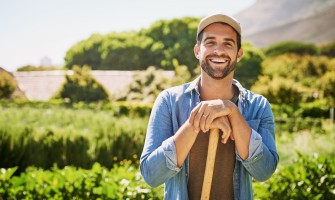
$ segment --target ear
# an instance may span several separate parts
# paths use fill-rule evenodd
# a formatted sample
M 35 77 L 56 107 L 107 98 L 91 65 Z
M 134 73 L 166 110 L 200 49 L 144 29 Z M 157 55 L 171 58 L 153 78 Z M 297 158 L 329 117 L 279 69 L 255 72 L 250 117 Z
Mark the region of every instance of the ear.
M 240 48 L 237 54 L 237 62 L 238 62 L 242 59 L 243 55 L 243 50 L 244 49 Z
M 198 44 L 195 44 L 194 49 L 194 54 L 197 59 L 199 59 L 199 52 L 200 48 Z

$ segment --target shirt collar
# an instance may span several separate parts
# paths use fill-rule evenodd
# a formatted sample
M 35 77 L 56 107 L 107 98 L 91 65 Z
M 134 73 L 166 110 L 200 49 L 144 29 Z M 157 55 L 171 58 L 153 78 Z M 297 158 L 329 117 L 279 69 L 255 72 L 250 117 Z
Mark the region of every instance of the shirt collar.
M 191 82 L 190 83 L 186 90 L 185 89 L 185 93 L 188 93 L 192 91 L 193 90 L 194 90 L 199 94 L 200 94 L 198 84 L 200 80 L 200 76 L 198 77 Z
M 185 89 L 185 93 L 188 93 L 192 91 L 193 90 L 194 90 L 199 94 L 200 94 L 198 84 L 199 86 L 200 76 L 198 77 L 191 82 L 190 83 L 186 90 Z M 235 79 L 233 79 L 233 84 L 238 88 L 240 93 L 241 93 L 245 90 L 243 90 L 243 86 Z

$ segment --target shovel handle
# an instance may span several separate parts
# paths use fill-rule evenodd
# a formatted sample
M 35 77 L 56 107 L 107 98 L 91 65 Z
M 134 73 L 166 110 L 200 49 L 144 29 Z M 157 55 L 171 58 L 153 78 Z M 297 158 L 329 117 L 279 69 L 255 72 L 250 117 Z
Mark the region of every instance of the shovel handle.
M 201 196 L 201 200 L 209 200 L 213 174 L 216 154 L 219 136 L 219 129 L 211 129 L 210 132 L 208 148 L 206 164 L 204 178 L 202 188 Z

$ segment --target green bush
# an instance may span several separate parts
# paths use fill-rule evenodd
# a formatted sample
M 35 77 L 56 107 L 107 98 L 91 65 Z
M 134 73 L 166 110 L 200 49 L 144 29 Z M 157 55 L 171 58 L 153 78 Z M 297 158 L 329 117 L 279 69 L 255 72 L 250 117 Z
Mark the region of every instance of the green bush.
M 31 107 L 9 108 L 2 107 L 0 114 L 0 155 L 7 155 L 0 157 L 0 166 L 5 168 L 17 166 L 19 167 L 18 171 L 22 171 L 27 167 L 32 165 L 44 168 L 49 168 L 55 165 L 62 167 L 70 165 L 86 168 L 91 167 L 94 162 L 98 162 L 107 167 L 111 167 L 116 162 L 123 159 L 136 160 L 142 151 L 148 118 L 148 114 L 143 113 L 131 116 L 118 115 L 108 110 L 103 110 L 77 109 L 71 109 L 62 107 L 48 108 L 33 108 Z
M 325 45 L 320 46 L 318 49 L 319 49 L 319 53 L 320 55 L 324 55 L 330 57 L 335 57 L 335 42 L 330 43 Z
M 6 98 L 6 99 L 10 98 L 10 97 L 14 91 L 17 87 L 17 84 L 14 78 L 11 74 L 4 70 L 3 71 L 0 67 L 0 99 Z
M 114 165 L 112 169 L 108 169 L 97 163 L 94 164 L 92 168 L 88 170 L 69 166 L 63 169 L 61 169 L 54 167 L 50 170 L 43 170 L 39 168 L 31 167 L 28 168 L 25 173 L 22 173 L 18 176 L 12 176 L 17 168 L 1 169 L 0 178 L 0 199 L 24 199 L 28 200 L 32 199 L 36 200 L 43 199 L 53 199 L 57 200 L 66 199 L 121 199 L 163 199 L 163 187 L 154 188 L 149 188 L 139 173 L 139 169 L 131 165 L 129 161 L 122 161 L 120 165 Z
M 245 88 L 250 89 L 251 87 L 256 81 L 262 70 L 261 64 L 264 59 L 264 53 L 258 48 L 247 42 L 243 42 L 242 44 L 243 52 L 243 56 L 240 62 L 237 63 L 236 69 L 234 73 L 235 73 L 235 77 Z
M 317 53 L 317 48 L 314 44 L 308 43 L 299 42 L 295 41 L 283 41 L 285 42 L 280 42 L 273 45 L 265 49 L 264 51 L 267 57 L 268 56 L 275 56 L 287 53 L 294 53 L 300 55 L 316 55 Z
M 295 103 L 312 102 L 319 99 L 323 99 L 329 96 L 335 97 L 334 89 L 335 81 L 333 74 L 335 73 L 335 59 L 324 56 L 314 56 L 306 55 L 302 56 L 295 54 L 285 54 L 274 57 L 267 57 L 262 63 L 262 73 L 258 80 L 254 84 L 251 90 L 264 95 L 269 98 L 271 103 Z
M 90 68 L 87 66 L 83 66 L 82 68 L 77 66 L 73 66 L 72 70 L 74 74 L 66 75 L 66 81 L 59 92 L 54 97 L 57 98 L 67 99 L 71 102 L 79 102 L 81 101 L 86 102 L 103 101 L 107 101 L 109 97 L 108 98 L 108 93 L 102 85 L 96 81 L 90 73 Z
M 145 117 L 149 116 L 150 112 L 151 112 L 152 104 L 147 104 L 136 102 L 127 102 L 123 101 L 109 102 L 92 102 L 88 103 L 82 102 L 74 102 L 70 103 L 60 99 L 55 100 L 55 99 L 46 102 L 44 101 L 38 101 L 16 100 L 8 100 L 0 99 L 0 108 L 23 108 L 46 109 L 62 109 L 64 108 L 73 109 L 73 111 L 78 110 L 86 109 L 95 111 L 99 112 L 100 111 L 109 111 L 112 116 L 119 117 L 123 116 L 134 117 Z
M 312 157 L 307 157 L 300 153 L 298 159 L 289 166 L 283 166 L 282 168 L 278 168 L 274 175 L 266 182 L 262 183 L 254 182 L 255 198 L 258 199 L 270 200 L 295 199 L 311 199 L 322 200 L 335 199 L 335 159 L 331 158 L 325 158 L 316 156 Z
M 163 75 L 162 70 L 158 70 L 154 67 L 150 66 L 146 71 L 143 71 L 139 72 L 133 76 L 133 81 L 129 84 L 124 98 L 128 101 L 135 101 L 147 103 L 153 103 L 160 92 L 168 87 L 168 79 Z

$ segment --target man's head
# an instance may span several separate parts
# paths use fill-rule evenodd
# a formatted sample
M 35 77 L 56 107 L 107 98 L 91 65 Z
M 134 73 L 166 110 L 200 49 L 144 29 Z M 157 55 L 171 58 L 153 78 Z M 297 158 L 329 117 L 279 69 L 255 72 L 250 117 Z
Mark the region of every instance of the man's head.
M 239 50 L 241 47 L 241 28 L 240 24 L 237 20 L 230 16 L 224 14 L 218 13 L 215 14 L 213 14 L 206 17 L 201 20 L 198 26 L 197 32 L 197 36 L 196 38 L 198 43 L 201 42 L 203 30 L 208 26 L 211 24 L 216 23 L 222 23 L 226 24 L 230 26 L 236 31 L 237 37 L 237 45 Z
M 236 64 L 241 58 L 243 54 L 243 51 L 241 47 L 241 28 L 238 22 L 234 19 L 226 15 L 220 14 L 215 14 L 204 18 L 200 22 L 198 27 L 197 36 L 197 42 L 194 48 L 194 52 L 197 59 L 198 59 L 203 72 L 214 79 L 223 79 L 228 76 L 232 78 L 233 76 Z

